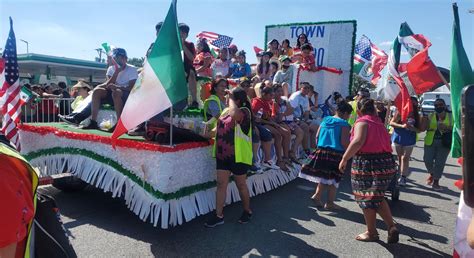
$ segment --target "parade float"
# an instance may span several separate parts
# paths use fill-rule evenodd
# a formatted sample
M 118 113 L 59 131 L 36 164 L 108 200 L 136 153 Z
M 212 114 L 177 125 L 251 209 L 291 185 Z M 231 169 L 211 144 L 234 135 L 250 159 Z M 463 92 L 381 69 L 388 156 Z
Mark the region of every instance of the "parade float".
M 215 209 L 215 191 L 216 185 L 215 162 L 211 155 L 212 145 L 208 142 L 193 142 L 178 144 L 174 146 L 161 145 L 138 137 L 127 136 L 118 140 L 114 149 L 111 144 L 111 134 L 96 130 L 85 131 L 62 123 L 54 123 L 38 124 L 23 124 L 20 128 L 21 133 L 22 153 L 33 165 L 39 169 L 42 176 L 56 175 L 67 172 L 96 187 L 112 193 L 112 196 L 124 198 L 129 209 L 142 219 L 162 228 L 179 225 L 196 217 L 210 212 Z M 260 174 L 249 174 L 247 182 L 251 196 L 262 194 L 285 184 L 296 178 L 299 168 L 296 164 L 289 173 L 279 170 L 267 170 Z M 227 204 L 241 200 L 236 185 L 232 182 L 228 186 Z

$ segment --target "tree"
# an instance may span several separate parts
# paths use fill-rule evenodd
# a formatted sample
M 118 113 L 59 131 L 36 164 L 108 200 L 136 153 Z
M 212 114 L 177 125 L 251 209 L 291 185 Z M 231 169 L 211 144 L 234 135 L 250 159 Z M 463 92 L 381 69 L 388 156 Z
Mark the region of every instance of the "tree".
M 144 57 L 139 58 L 133 57 L 134 58 L 129 58 L 127 62 L 128 63 L 134 66 L 139 67 L 143 67 L 144 59 Z
M 352 86 L 351 91 L 351 95 L 355 96 L 359 90 L 361 88 L 374 89 L 377 87 L 370 82 L 363 79 L 355 74 L 353 74 Z

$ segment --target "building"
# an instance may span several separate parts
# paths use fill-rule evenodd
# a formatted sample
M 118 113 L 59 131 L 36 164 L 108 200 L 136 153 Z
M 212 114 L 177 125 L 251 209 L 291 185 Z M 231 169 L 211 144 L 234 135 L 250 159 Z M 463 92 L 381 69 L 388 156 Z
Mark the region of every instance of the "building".
M 106 79 L 107 64 L 93 61 L 84 60 L 69 58 L 52 56 L 39 54 L 30 53 L 28 54 L 20 54 L 17 56 L 20 73 L 20 81 L 24 83 L 28 82 L 33 84 L 52 83 L 56 83 L 63 81 L 70 85 L 74 84 L 79 80 L 84 80 L 94 85 L 104 82 Z

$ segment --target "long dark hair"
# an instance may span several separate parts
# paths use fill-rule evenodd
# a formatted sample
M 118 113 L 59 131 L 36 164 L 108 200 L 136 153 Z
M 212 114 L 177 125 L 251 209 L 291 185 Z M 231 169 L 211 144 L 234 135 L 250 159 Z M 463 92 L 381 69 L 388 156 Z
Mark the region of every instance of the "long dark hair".
M 376 112 L 375 107 L 374 100 L 369 98 L 364 98 L 357 103 L 357 107 L 360 112 L 364 115 L 374 115 Z
M 292 48 L 291 47 L 289 39 L 284 39 L 282 42 L 281 46 L 284 46 L 282 45 L 286 42 L 288 46 L 288 48 Z
M 196 44 L 200 46 L 201 46 L 202 50 L 202 52 L 206 53 L 210 53 L 211 51 L 206 39 L 200 39 L 198 43 Z
M 235 101 L 239 100 L 239 108 L 244 108 L 244 107 L 248 109 L 250 113 L 250 118 L 252 123 L 253 121 L 253 115 L 251 109 L 251 105 L 248 99 L 245 89 L 241 88 L 243 87 L 238 86 L 231 90 L 231 96 L 233 96 L 233 100 Z
M 412 96 L 411 98 L 412 104 L 413 115 L 415 122 L 414 126 L 417 128 L 418 128 L 420 122 L 420 118 L 418 112 L 418 99 L 416 97 Z M 416 103 L 416 104 L 414 103 L 415 101 Z
M 301 49 L 302 44 L 300 43 L 299 38 L 303 35 L 305 36 L 305 40 L 304 44 L 310 43 L 308 42 L 308 38 L 306 34 L 304 33 L 300 33 L 302 34 L 298 35 L 297 39 L 297 43 L 296 47 L 300 49 Z
M 264 64 L 266 67 L 266 71 L 268 72 L 270 68 L 270 65 L 269 60 L 265 65 L 264 60 L 263 62 L 263 55 L 262 58 L 260 60 L 259 64 L 257 65 L 257 69 L 260 74 L 263 73 L 263 68 Z

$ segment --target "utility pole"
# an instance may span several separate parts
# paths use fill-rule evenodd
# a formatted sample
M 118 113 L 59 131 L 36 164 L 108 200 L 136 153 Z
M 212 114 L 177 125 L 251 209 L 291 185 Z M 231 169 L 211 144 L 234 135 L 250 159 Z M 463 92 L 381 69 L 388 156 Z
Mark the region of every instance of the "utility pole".
M 99 56 L 99 62 L 102 62 L 102 55 L 104 52 L 105 51 L 101 48 L 94 49 L 97 51 L 97 52 Z
M 26 44 L 27 50 L 27 55 L 29 52 L 29 42 L 25 40 L 21 39 L 19 40 L 23 42 Z

